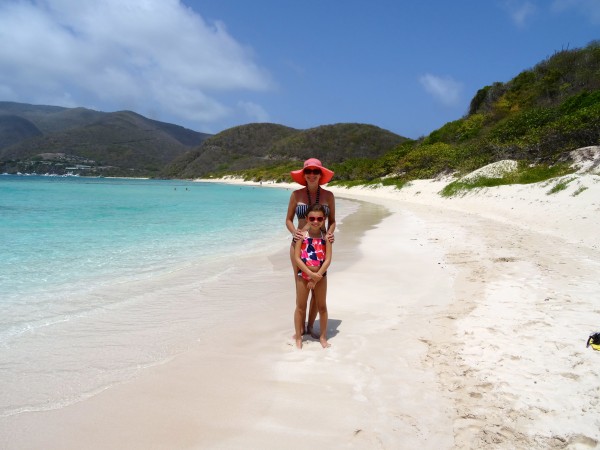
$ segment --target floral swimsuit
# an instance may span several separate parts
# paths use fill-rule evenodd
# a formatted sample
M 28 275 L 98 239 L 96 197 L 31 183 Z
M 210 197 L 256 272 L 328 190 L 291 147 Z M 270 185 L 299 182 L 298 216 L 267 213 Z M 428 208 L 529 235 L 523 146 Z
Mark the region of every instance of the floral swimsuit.
M 300 259 L 309 267 L 319 267 L 323 265 L 326 257 L 326 241 L 321 232 L 321 237 L 317 238 L 305 237 L 301 245 Z M 297 275 L 308 281 L 311 280 L 310 276 L 299 270 Z M 326 273 L 322 275 L 326 277 Z

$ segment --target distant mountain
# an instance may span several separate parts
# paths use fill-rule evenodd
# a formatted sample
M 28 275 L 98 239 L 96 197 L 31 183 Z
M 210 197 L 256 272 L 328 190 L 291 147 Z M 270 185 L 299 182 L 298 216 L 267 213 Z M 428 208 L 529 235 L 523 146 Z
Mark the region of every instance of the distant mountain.
M 73 128 L 84 126 L 106 115 L 108 113 L 101 112 L 79 107 L 75 108 L 68 108 L 56 106 L 27 104 L 11 102 L 0 102 L 0 116 L 4 114 L 18 116 L 30 121 L 38 127 L 42 133 L 46 134 L 63 131 Z
M 69 166 L 80 166 L 78 172 L 83 174 L 155 176 L 168 164 L 181 155 L 202 143 L 210 135 L 193 131 L 177 125 L 153 120 L 130 111 L 108 113 L 82 108 L 67 108 L 43 105 L 33 105 L 10 102 L 0 102 L 0 171 L 17 172 L 65 172 Z
M 296 167 L 297 161 L 315 156 L 330 164 L 350 158 L 376 158 L 408 139 L 383 129 L 367 124 L 344 124 L 326 125 L 306 130 L 299 130 L 281 125 L 268 123 L 254 123 L 231 128 L 214 135 L 200 133 L 172 124 L 152 120 L 130 111 L 106 113 L 83 108 L 67 108 L 55 106 L 0 102 L 0 172 L 61 173 L 72 171 L 84 175 L 143 176 L 182 178 L 192 178 L 215 174 L 222 174 L 248 169 L 292 164 Z
M 6 114 L 8 115 L 0 115 L 0 149 L 6 147 L 16 144 L 27 139 L 44 135 L 31 121 L 19 116 Z
M 164 176 L 187 178 L 201 177 L 210 174 L 221 174 L 262 167 L 268 167 L 294 164 L 310 157 L 318 157 L 328 164 L 339 162 L 349 158 L 377 158 L 401 143 L 407 141 L 406 138 L 372 125 L 348 123 L 321 126 L 305 130 L 299 130 L 281 125 L 268 123 L 255 123 L 227 129 L 205 140 L 200 147 L 179 157 L 164 170 Z

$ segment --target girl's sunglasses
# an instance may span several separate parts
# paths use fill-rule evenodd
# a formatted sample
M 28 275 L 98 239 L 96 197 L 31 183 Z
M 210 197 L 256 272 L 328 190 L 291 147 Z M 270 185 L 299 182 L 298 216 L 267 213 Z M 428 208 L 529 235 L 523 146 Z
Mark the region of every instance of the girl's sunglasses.
M 323 222 L 324 218 L 320 216 L 321 217 L 309 216 L 308 219 L 310 222 L 314 222 L 315 220 L 319 222 Z
M 303 172 L 306 175 L 314 174 L 315 175 L 321 175 L 321 173 L 322 173 L 320 169 L 304 169 Z

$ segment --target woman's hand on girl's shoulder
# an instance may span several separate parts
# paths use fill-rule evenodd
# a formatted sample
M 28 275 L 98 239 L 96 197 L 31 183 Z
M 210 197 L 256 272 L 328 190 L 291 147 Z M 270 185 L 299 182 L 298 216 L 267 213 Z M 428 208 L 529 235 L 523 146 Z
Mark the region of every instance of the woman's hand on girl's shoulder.
M 297 228 L 294 233 L 293 238 L 295 241 L 302 240 L 304 237 L 305 232 L 303 229 Z

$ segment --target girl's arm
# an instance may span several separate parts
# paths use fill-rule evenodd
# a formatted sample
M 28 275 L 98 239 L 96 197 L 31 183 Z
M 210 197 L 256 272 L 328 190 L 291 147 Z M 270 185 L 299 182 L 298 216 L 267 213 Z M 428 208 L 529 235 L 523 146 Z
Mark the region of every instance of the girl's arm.
M 294 252 L 296 264 L 299 270 L 308 275 L 314 283 L 318 282 L 323 278 L 321 273 L 314 272 L 308 268 L 305 263 L 301 258 L 301 250 L 303 239 L 299 239 L 295 244 L 294 248 L 295 252 Z M 306 224 L 305 228 L 307 228 L 311 225 Z M 305 230 L 302 230 L 303 234 L 304 234 Z
M 300 240 L 296 241 L 294 249 L 294 253 L 296 264 L 298 268 L 299 269 L 306 274 L 310 275 L 312 273 L 301 258 L 301 253 L 302 239 L 298 239 Z
M 325 259 L 322 265 L 317 273 L 321 275 L 325 273 L 330 265 L 332 260 L 332 243 L 327 240 L 326 241 L 326 254 Z

